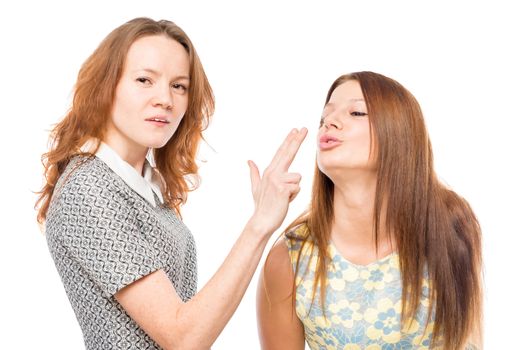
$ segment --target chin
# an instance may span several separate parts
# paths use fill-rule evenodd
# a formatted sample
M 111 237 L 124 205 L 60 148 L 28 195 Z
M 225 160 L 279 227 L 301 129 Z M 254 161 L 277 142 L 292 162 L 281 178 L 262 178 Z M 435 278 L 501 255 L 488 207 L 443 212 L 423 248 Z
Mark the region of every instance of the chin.
M 346 168 L 348 167 L 347 160 L 345 161 L 340 159 L 336 159 L 336 157 L 318 157 L 317 160 L 317 165 L 320 170 L 327 175 L 330 171 L 339 170 L 342 168 Z
M 151 140 L 151 139 L 143 143 L 146 147 L 154 149 L 158 149 L 163 147 L 168 143 L 169 139 L 170 138 L 164 138 L 160 139 L 155 139 Z
M 368 172 L 373 173 L 377 170 L 375 165 L 370 163 L 366 161 L 360 162 L 348 162 L 347 160 L 341 161 L 337 161 L 331 160 L 329 161 L 317 159 L 317 165 L 320 171 L 330 178 L 343 174 L 356 173 Z
M 338 167 L 331 163 L 326 164 L 326 162 L 317 162 L 317 165 L 320 171 L 325 175 L 330 178 L 331 178 L 332 175 L 338 172 L 340 172 L 340 167 Z

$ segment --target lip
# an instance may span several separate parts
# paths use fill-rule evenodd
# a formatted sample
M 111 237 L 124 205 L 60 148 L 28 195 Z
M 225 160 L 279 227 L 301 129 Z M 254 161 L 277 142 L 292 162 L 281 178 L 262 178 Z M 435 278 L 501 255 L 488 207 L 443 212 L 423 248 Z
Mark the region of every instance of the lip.
M 155 125 L 160 126 L 164 126 L 170 124 L 170 122 L 167 116 L 163 115 L 157 115 L 149 118 L 145 119 L 146 122 L 152 123 Z
M 322 150 L 329 150 L 334 148 L 338 146 L 343 142 L 337 138 L 333 136 L 328 134 L 323 134 L 319 139 L 318 145 L 321 151 Z

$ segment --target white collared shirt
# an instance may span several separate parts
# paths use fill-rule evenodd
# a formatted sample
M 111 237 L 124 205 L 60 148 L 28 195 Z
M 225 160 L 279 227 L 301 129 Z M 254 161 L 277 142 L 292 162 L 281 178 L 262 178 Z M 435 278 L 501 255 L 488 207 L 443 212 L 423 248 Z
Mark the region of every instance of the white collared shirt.
M 138 194 L 149 202 L 155 207 L 156 205 L 154 194 L 156 194 L 161 203 L 164 203 L 161 189 L 162 185 L 162 181 L 158 174 L 154 171 L 154 160 L 152 156 L 152 152 L 149 152 L 144 163 L 143 176 L 140 175 L 135 168 L 125 161 L 108 145 L 101 141 L 98 151 L 94 155 L 101 160 Z M 94 144 L 93 141 L 87 141 L 81 148 L 81 152 L 90 152 Z

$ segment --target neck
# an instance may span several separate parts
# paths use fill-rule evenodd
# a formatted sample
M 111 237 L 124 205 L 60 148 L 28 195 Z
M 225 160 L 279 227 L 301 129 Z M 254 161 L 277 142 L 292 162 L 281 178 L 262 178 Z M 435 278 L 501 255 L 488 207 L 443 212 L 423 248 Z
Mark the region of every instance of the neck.
M 374 220 L 374 212 L 376 185 L 377 178 L 375 172 L 371 173 L 367 172 L 358 172 L 360 173 L 351 174 L 343 179 L 335 179 L 334 184 L 334 215 L 332 229 L 332 237 L 333 241 L 354 246 L 374 248 L 378 245 L 379 247 L 384 244 L 389 245 L 389 241 L 384 231 L 384 214 L 380 221 L 376 238 L 373 230 Z M 382 214 L 387 206 L 383 205 Z
M 135 142 L 114 129 L 115 128 L 108 128 L 104 142 L 109 146 L 125 161 L 129 164 L 142 176 L 145 159 L 147 154 L 148 148 Z

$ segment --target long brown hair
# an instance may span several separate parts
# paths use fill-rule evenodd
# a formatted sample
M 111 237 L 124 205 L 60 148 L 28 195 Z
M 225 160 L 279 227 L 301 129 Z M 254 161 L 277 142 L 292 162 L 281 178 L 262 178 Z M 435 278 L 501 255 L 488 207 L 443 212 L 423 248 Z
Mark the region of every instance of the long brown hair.
M 332 85 L 327 93 L 326 104 L 335 89 L 345 82 L 352 80 L 359 81 L 367 107 L 372 134 L 376 143 L 373 148 L 377 158 L 377 179 L 374 203 L 374 235 L 377 242 L 379 223 L 384 215 L 385 231 L 390 233 L 397 245 L 402 282 L 402 323 L 408 322 L 415 317 L 421 297 L 424 270 L 427 269 L 430 291 L 430 304 L 428 317 L 434 312 L 435 317 L 433 331 L 432 347 L 440 340 L 445 349 L 459 349 L 464 345 L 468 336 L 474 332 L 480 332 L 482 312 L 481 263 L 481 230 L 473 211 L 465 200 L 439 182 L 433 168 L 432 149 L 419 104 L 410 92 L 397 82 L 385 76 L 371 72 L 358 72 L 339 77 Z M 305 224 L 307 228 L 303 242 L 310 239 L 318 249 L 319 258 L 315 267 L 313 292 L 320 286 L 320 296 L 323 309 L 325 297 L 327 269 L 330 259 L 328 249 L 334 213 L 333 206 L 334 184 L 316 165 L 310 208 L 286 228 L 289 233 L 296 225 Z M 305 244 L 302 243 L 295 271 L 299 271 L 298 264 Z M 382 204 L 387 201 L 386 212 L 381 212 Z M 293 297 L 297 287 L 293 284 Z
M 197 173 L 198 169 L 195 158 L 199 143 L 202 139 L 202 132 L 208 126 L 210 118 L 214 111 L 214 98 L 212 90 L 194 46 L 184 31 L 172 22 L 165 20 L 155 21 L 148 18 L 135 18 L 112 31 L 85 62 L 80 69 L 74 91 L 72 105 L 65 118 L 52 129 L 50 136 L 50 150 L 42 156 L 46 183 L 41 190 L 35 206 L 38 210 L 37 221 L 42 224 L 45 219 L 56 182 L 63 172 L 70 159 L 74 156 L 81 153 L 80 148 L 88 140 L 94 137 L 97 141 L 97 149 L 103 139 L 114 101 L 116 88 L 121 76 L 128 50 L 137 39 L 147 36 L 164 35 L 180 43 L 188 53 L 190 65 L 190 83 L 188 93 L 189 102 L 187 110 L 173 137 L 162 148 L 154 150 L 154 156 L 157 168 L 165 181 L 164 196 L 165 204 L 180 213 L 180 205 L 186 201 L 188 192 L 198 187 L 199 179 Z

